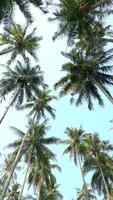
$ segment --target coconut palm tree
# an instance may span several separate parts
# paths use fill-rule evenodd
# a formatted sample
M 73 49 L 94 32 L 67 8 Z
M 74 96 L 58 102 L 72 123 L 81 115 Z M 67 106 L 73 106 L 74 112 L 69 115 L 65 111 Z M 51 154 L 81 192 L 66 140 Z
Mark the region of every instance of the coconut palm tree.
M 84 171 L 86 172 L 94 170 L 94 172 L 91 183 L 93 188 L 97 190 L 99 193 L 100 195 L 101 191 L 104 191 L 107 200 L 111 199 L 110 198 L 110 194 L 109 187 L 113 181 L 113 161 L 110 157 L 108 152 L 113 151 L 113 146 L 107 141 L 101 141 L 98 135 L 96 133 L 92 135 L 90 134 L 85 138 L 86 152 L 86 157 L 84 163 Z
M 82 190 L 77 188 L 77 196 L 76 200 L 85 200 L 84 195 L 84 185 L 82 189 Z M 87 190 L 88 192 L 89 200 L 97 200 L 97 199 L 92 190 L 93 189 L 89 189 Z
M 68 40 L 69 42 L 74 39 L 79 38 L 79 39 L 84 37 L 86 35 L 92 37 L 92 33 L 94 32 L 90 31 L 96 28 L 94 27 L 98 27 L 102 26 L 102 22 L 101 17 L 102 19 L 104 15 L 105 17 L 106 12 L 110 12 L 110 9 L 108 9 L 107 4 L 112 5 L 112 1 L 111 0 L 107 2 L 103 1 L 98 1 L 94 0 L 90 1 L 88 0 L 84 1 L 70 0 L 60 0 L 56 7 L 54 8 L 56 8 L 54 13 L 55 17 L 49 20 L 55 21 L 56 19 L 59 23 L 58 31 L 55 34 L 53 38 L 54 39 L 55 39 L 59 36 L 63 36 L 64 35 L 68 36 Z M 104 5 L 104 10 L 103 8 Z
M 30 10 L 30 4 L 34 5 L 34 6 L 39 8 L 40 9 L 45 13 L 46 13 L 46 10 L 44 10 L 43 2 L 44 3 L 42 0 L 26 0 L 23 2 L 22 0 L 18 1 L 19 0 L 1 0 L 0 3 L 0 21 L 3 20 L 8 23 L 9 18 L 15 13 L 15 9 L 17 5 L 19 9 L 22 12 L 29 22 L 33 21 L 32 20 L 32 16 Z
M 40 86 L 44 84 L 43 81 L 43 76 L 42 71 L 41 71 L 39 66 L 31 67 L 30 64 L 31 66 L 29 59 L 26 59 L 26 60 L 25 64 L 18 61 L 14 70 L 9 67 L 6 67 L 6 71 L 4 73 L 3 71 L 3 76 L 0 81 L 0 97 L 3 98 L 4 98 L 9 94 L 13 92 L 11 101 L 9 104 L 0 120 L 0 124 L 2 122 L 8 111 L 10 107 L 11 107 L 14 103 L 17 109 L 22 105 L 22 104 L 25 99 L 28 101 L 30 100 L 31 96 L 39 91 Z
M 50 187 L 56 183 L 56 178 L 52 172 L 52 169 L 57 168 L 59 171 L 59 167 L 60 166 L 51 164 L 49 160 L 45 162 L 41 162 L 37 160 L 31 167 L 30 172 L 28 177 L 28 181 L 29 187 L 32 185 L 34 189 L 35 193 L 37 193 L 37 199 L 39 200 L 43 199 L 44 200 L 46 196 L 47 199 L 47 192 L 52 188 Z M 49 194 L 48 196 L 50 196 Z
M 36 29 L 35 27 L 29 34 L 28 30 L 29 26 L 28 24 L 23 27 L 21 25 L 17 24 L 16 24 L 11 20 L 10 25 L 4 28 L 4 33 L 0 34 L 0 46 L 4 46 L 5 44 L 5 48 L 0 52 L 0 55 L 8 54 L 9 53 L 11 54 L 9 62 L 8 62 L 9 64 L 16 59 L 17 56 L 20 55 L 24 58 L 26 57 L 27 53 L 31 56 L 36 60 L 38 59 L 37 56 L 37 50 L 39 47 L 39 42 L 42 38 L 35 35 Z
M 62 200 L 63 198 L 62 194 L 58 191 L 58 187 L 60 186 L 55 183 L 51 183 L 53 184 L 50 184 L 49 188 L 44 187 L 41 192 L 39 200 Z
M 28 113 L 28 116 L 31 116 L 29 117 L 33 116 L 33 120 L 35 118 L 37 120 L 39 120 L 41 117 L 46 118 L 45 112 L 49 113 L 54 119 L 55 117 L 55 113 L 54 115 L 55 109 L 52 108 L 49 104 L 51 101 L 57 99 L 54 95 L 50 95 L 50 93 L 51 91 L 45 88 L 46 89 L 41 90 L 37 93 L 37 97 L 36 95 L 31 97 L 31 100 L 21 107 L 22 111 L 24 109 L 28 109 L 28 108 L 32 110 Z
M 66 72 L 66 75 L 62 78 L 55 84 L 55 88 L 61 87 L 61 91 L 60 95 L 63 96 L 63 95 L 67 95 L 67 93 L 71 93 L 72 96 L 71 101 L 73 104 L 75 100 L 75 105 L 77 106 L 83 103 L 83 101 L 87 101 L 88 107 L 91 111 L 93 108 L 93 104 L 92 100 L 93 98 L 97 100 L 98 100 L 99 105 L 103 106 L 104 104 L 103 100 L 100 94 L 99 95 L 99 90 L 107 97 L 112 104 L 113 104 L 113 99 L 109 91 L 106 86 L 113 85 L 113 76 L 109 74 L 113 69 L 113 65 L 109 63 L 113 57 L 112 53 L 113 49 L 111 49 L 105 52 L 101 49 L 95 52 L 89 52 L 87 51 L 83 53 L 81 51 L 76 53 L 76 49 L 74 49 L 69 53 L 62 54 L 71 61 L 66 63 L 62 66 L 62 71 Z M 76 96 L 79 95 L 77 99 L 74 98 L 75 94 Z
M 68 145 L 64 152 L 64 154 L 69 154 L 71 159 L 72 157 L 74 160 L 75 165 L 77 165 L 78 164 L 80 168 L 81 173 L 84 186 L 84 188 L 85 200 L 88 200 L 88 196 L 87 187 L 85 180 L 85 177 L 83 171 L 83 167 L 81 161 L 84 156 L 85 152 L 84 145 L 84 138 L 86 134 L 84 130 L 80 127 L 80 129 L 79 130 L 75 128 L 67 128 L 65 132 L 67 134 L 68 138 L 68 139 L 63 141 L 63 143 Z
M 100 170 L 98 166 L 97 165 L 96 159 L 95 158 L 91 158 L 93 159 L 86 160 L 85 164 L 85 168 L 84 168 L 86 173 L 89 172 L 93 172 L 91 179 L 91 185 L 94 191 L 97 191 L 99 195 L 104 195 L 104 199 L 107 199 L 107 196 L 105 188 L 102 177 L 100 174 Z M 106 159 L 106 155 L 102 155 L 102 154 L 100 155 L 101 161 L 102 169 L 104 173 L 105 182 L 106 182 L 109 192 L 111 198 L 112 194 L 111 191 L 111 187 L 113 186 L 112 182 L 113 184 L 113 166 L 112 168 L 113 163 L 111 162 L 110 158 Z
M 21 137 L 21 138 L 13 143 L 8 145 L 8 147 L 11 147 L 15 149 L 14 152 L 14 156 L 16 153 L 16 156 L 11 169 L 10 173 L 7 178 L 1 195 L 1 200 L 4 199 L 5 196 L 11 179 L 16 166 L 19 161 L 21 157 L 25 155 L 26 159 L 28 162 L 27 164 L 29 167 L 27 167 L 27 171 L 29 171 L 30 164 L 34 159 L 36 159 L 40 161 L 40 159 L 43 159 L 46 163 L 47 159 L 47 158 L 52 159 L 56 158 L 55 157 L 51 150 L 46 145 L 58 143 L 60 139 L 53 137 L 46 138 L 45 136 L 47 131 L 49 127 L 46 125 L 46 121 L 45 120 L 42 124 L 31 123 L 26 135 L 24 132 L 23 132 L 15 128 L 13 128 Z

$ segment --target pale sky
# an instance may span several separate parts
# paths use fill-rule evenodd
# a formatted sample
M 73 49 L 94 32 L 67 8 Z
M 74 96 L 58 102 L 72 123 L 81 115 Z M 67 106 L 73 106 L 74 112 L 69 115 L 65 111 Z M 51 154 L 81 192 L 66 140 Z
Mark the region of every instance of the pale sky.
M 50 120 L 50 124 L 52 127 L 48 134 L 54 136 L 59 137 L 63 139 L 66 137 L 64 133 L 66 127 L 74 127 L 79 128 L 81 124 L 83 129 L 87 132 L 98 132 L 101 138 L 109 140 L 113 143 L 113 131 L 108 130 L 113 126 L 110 122 L 111 119 L 113 119 L 113 107 L 111 103 L 105 98 L 105 105 L 102 109 L 95 101 L 94 111 L 89 111 L 86 103 L 79 107 L 71 106 L 69 101 L 69 97 L 66 97 L 52 103 L 52 104 L 56 111 L 56 120 Z M 48 22 L 46 16 L 36 11 L 39 9 L 32 8 L 34 15 L 34 22 L 33 26 L 37 28 L 37 32 L 39 36 L 43 36 L 43 40 L 40 43 L 40 48 L 38 52 L 39 58 L 39 64 L 44 72 L 46 82 L 49 84 L 51 89 L 54 83 L 62 76 L 61 69 L 62 64 L 66 62 L 66 59 L 61 55 L 60 51 L 65 51 L 67 47 L 65 39 L 59 39 L 53 43 L 52 38 L 54 33 L 57 28 L 57 24 Z M 79 168 L 75 167 L 72 160 L 70 163 L 69 157 L 62 155 L 65 148 L 66 147 L 61 145 L 56 147 L 52 147 L 53 151 L 57 154 L 58 163 L 62 168 L 62 173 L 56 172 L 58 184 L 62 184 L 59 189 L 63 195 L 65 200 L 72 200 L 72 198 L 76 197 L 76 193 L 75 188 L 82 188 L 82 181 L 80 173 Z M 14 126 L 22 130 L 26 130 L 27 119 L 25 117 L 25 113 L 17 111 L 11 109 L 1 125 L 0 124 L 1 140 L 1 148 L 3 152 L 3 146 L 6 146 L 9 142 L 13 141 L 16 137 L 8 127 L 10 126 Z M 24 22 L 24 20 L 18 11 L 16 13 L 16 19 L 17 23 Z M 3 112 L 3 107 L 6 106 L 6 102 L 0 106 L 0 117 Z M 111 94 L 113 94 L 113 88 L 110 88 Z M 98 198 L 98 200 L 102 200 L 102 198 Z M 5 56 L 4 58 L 4 62 L 5 64 Z M 89 181 L 89 177 L 87 180 Z M 1 69 L 2 72 L 2 66 Z

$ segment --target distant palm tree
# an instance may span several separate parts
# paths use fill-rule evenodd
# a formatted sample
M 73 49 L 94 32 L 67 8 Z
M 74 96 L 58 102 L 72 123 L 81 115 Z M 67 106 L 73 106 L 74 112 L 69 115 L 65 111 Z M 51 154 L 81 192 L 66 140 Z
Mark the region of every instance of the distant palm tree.
M 52 152 L 46 145 L 58 143 L 60 139 L 53 137 L 46 138 L 45 136 L 48 129 L 48 125 L 47 127 L 46 122 L 45 120 L 42 124 L 31 123 L 26 135 L 24 132 L 23 132 L 15 128 L 13 128 L 21 137 L 22 138 L 18 140 L 13 143 L 8 145 L 8 147 L 11 147 L 15 149 L 14 154 L 15 155 L 16 153 L 16 156 L 11 169 L 10 173 L 7 178 L 1 195 L 1 200 L 3 200 L 7 191 L 8 187 L 9 184 L 16 166 L 19 161 L 20 158 L 25 155 L 28 162 L 28 166 L 29 166 L 27 169 L 28 171 L 30 166 L 30 163 L 35 159 L 37 159 L 39 162 L 41 158 L 43 160 L 46 162 L 48 158 L 50 159 L 54 159 L 55 157 L 53 156 L 55 156 Z
M 5 44 L 5 48 L 0 52 L 0 55 L 4 55 L 5 54 L 10 53 L 11 55 L 10 59 L 8 63 L 10 63 L 15 60 L 15 58 L 19 55 L 20 55 L 25 58 L 27 53 L 33 57 L 36 61 L 38 59 L 37 56 L 37 50 L 39 47 L 39 42 L 42 38 L 35 35 L 36 28 L 34 28 L 29 34 L 28 31 L 29 25 L 27 24 L 26 26 L 22 27 L 22 26 L 11 21 L 9 25 L 9 26 L 4 28 L 4 33 L 0 34 L 0 46 L 4 46 Z
M 28 101 L 29 101 L 32 96 L 33 95 L 39 91 L 40 86 L 44 84 L 43 81 L 43 76 L 42 71 L 41 71 L 39 66 L 31 67 L 30 64 L 31 66 L 29 59 L 26 59 L 26 60 L 25 64 L 23 64 L 19 61 L 18 61 L 14 70 L 9 67 L 6 67 L 6 71 L 4 73 L 3 71 L 3 76 L 0 81 L 0 96 L 1 98 L 5 98 L 6 96 L 12 92 L 13 92 L 12 98 L 10 103 L 8 107 L 6 109 L 3 115 L 0 120 L 0 124 L 2 122 L 8 111 L 10 107 L 11 107 L 14 103 L 17 109 L 22 105 L 22 104 L 25 99 Z
M 57 183 L 54 183 L 50 184 L 49 188 L 44 187 L 41 192 L 39 200 L 63 200 L 63 196 L 58 190 L 59 185 L 55 184 Z
M 84 195 L 84 188 L 83 186 L 82 190 L 81 190 L 77 188 L 77 196 L 76 200 L 85 200 Z M 92 190 L 93 189 L 88 189 L 87 192 L 88 190 L 88 194 L 89 200 L 97 200 L 97 199 Z
M 75 128 L 67 128 L 65 132 L 67 134 L 68 138 L 69 139 L 64 140 L 63 143 L 68 145 L 64 152 L 64 154 L 69 154 L 71 159 L 72 157 L 74 160 L 75 165 L 79 164 L 80 169 L 81 173 L 84 186 L 84 196 L 85 200 L 88 200 L 89 199 L 87 190 L 87 186 L 85 181 L 85 177 L 83 171 L 82 163 L 81 162 L 81 158 L 83 158 L 85 153 L 84 144 L 84 138 L 86 134 L 84 130 L 80 127 L 80 129 L 79 130 Z
M 70 53 L 63 53 L 63 54 L 66 58 L 70 59 L 70 62 L 65 63 L 62 67 L 62 71 L 66 72 L 66 75 L 62 78 L 55 84 L 55 88 L 61 87 L 61 96 L 66 95 L 70 92 L 72 96 L 71 100 L 72 104 L 75 100 L 75 105 L 77 106 L 83 103 L 83 101 L 86 101 L 90 110 L 93 109 L 93 104 L 92 100 L 93 98 L 98 100 L 99 104 L 99 105 L 103 106 L 103 100 L 100 94 L 99 95 L 99 90 L 103 92 L 103 93 L 110 101 L 113 105 L 113 99 L 109 91 L 106 87 L 106 85 L 113 85 L 113 76 L 109 74 L 113 69 L 113 65 L 108 63 L 109 62 L 110 62 L 113 57 L 113 49 L 111 49 L 105 52 L 101 51 L 93 52 L 86 52 L 84 53 L 80 52 L 76 52 L 76 49 L 72 49 Z M 74 98 L 75 95 L 79 95 L 77 99 Z
M 34 189 L 35 193 L 37 193 L 38 200 L 46 198 L 45 197 L 46 194 L 47 196 L 47 191 L 50 189 L 51 185 L 55 184 L 56 182 L 56 178 L 52 172 L 52 169 L 56 168 L 59 169 L 59 166 L 55 165 L 52 165 L 49 160 L 45 162 L 41 161 L 41 158 L 39 162 L 38 159 L 31 167 L 30 172 L 28 177 L 28 181 L 29 187 L 32 185 Z
M 26 109 L 31 109 L 31 110 L 28 114 L 28 116 L 31 116 L 29 117 L 33 116 L 33 119 L 36 118 L 34 119 L 39 120 L 41 117 L 46 118 L 45 112 L 49 113 L 54 119 L 55 117 L 55 113 L 54 115 L 55 109 L 52 108 L 49 104 L 51 101 L 57 99 L 55 96 L 49 94 L 51 91 L 47 89 L 43 89 L 45 90 L 40 90 L 37 94 L 37 95 L 31 97 L 31 98 L 30 102 L 28 102 L 19 109 L 23 109 L 21 110 Z
M 112 145 L 107 141 L 101 141 L 98 135 L 98 134 L 95 133 L 94 135 L 88 134 L 90 135 L 85 138 L 86 152 L 86 157 L 84 161 L 84 169 L 85 173 L 93 170 L 94 172 L 91 183 L 93 189 L 96 189 L 99 193 L 104 192 L 106 197 L 105 199 L 109 200 L 110 198 L 110 194 L 109 187 L 110 185 L 113 181 L 113 161 L 110 157 L 108 153 L 111 151 L 113 151 L 113 145 Z

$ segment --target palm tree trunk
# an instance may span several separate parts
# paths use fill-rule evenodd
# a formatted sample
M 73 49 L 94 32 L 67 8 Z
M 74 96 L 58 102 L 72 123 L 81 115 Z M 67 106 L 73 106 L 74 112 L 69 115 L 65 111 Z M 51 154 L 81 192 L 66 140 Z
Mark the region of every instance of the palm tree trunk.
M 26 183 L 27 177 L 29 170 L 31 158 L 31 153 L 30 153 L 27 164 L 27 167 L 24 179 L 21 189 L 18 199 L 19 200 L 21 200 L 24 189 Z
M 107 196 L 107 200 L 110 200 L 110 194 L 105 180 L 104 174 L 102 169 L 101 164 L 99 160 L 98 154 L 96 152 L 96 158 L 98 166 L 99 167 L 102 178 L 104 185 Z
M 84 176 L 82 167 L 81 162 L 79 155 L 78 156 L 78 160 L 80 168 L 83 181 L 84 186 L 85 190 L 84 188 L 85 198 L 87 200 L 89 200 L 88 195 L 87 187 L 86 184 Z
M 6 106 L 6 109 L 3 115 L 0 120 L 0 124 L 1 124 L 5 117 L 8 111 L 14 102 L 20 90 L 21 86 L 21 84 L 18 88 L 17 86 L 17 90 L 14 96 L 8 106 L 7 108 Z
M 16 157 L 13 164 L 12 165 L 10 173 L 8 174 L 8 178 L 7 178 L 2 191 L 0 198 L 0 200 L 4 200 L 5 196 L 9 186 L 12 176 L 16 166 L 17 166 L 18 161 L 19 161 L 22 149 L 24 143 L 28 134 L 28 132 L 27 132 L 24 137 L 21 144 L 16 156 Z
M 13 48 L 8 48 L 0 52 L 0 55 L 3 55 L 8 53 L 14 50 L 16 47 L 11 47 Z
M 0 198 L 0 200 L 4 200 L 6 194 L 11 180 L 13 173 L 15 169 L 20 158 L 21 152 L 25 141 L 29 132 L 27 132 L 24 137 L 21 144 L 16 156 L 16 157 L 12 166 L 10 173 L 8 174 L 8 178 L 7 178 L 2 191 Z
M 109 95 L 109 93 L 107 93 L 103 87 L 98 83 L 96 82 L 97 87 L 99 88 L 108 99 L 113 105 L 113 100 L 112 96 Z

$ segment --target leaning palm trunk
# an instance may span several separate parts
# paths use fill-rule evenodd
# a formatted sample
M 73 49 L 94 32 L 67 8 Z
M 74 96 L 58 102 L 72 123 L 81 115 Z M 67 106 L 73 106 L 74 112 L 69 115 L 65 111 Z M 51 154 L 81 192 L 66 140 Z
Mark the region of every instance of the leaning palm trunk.
M 4 185 L 4 187 L 0 197 L 0 200 L 4 200 L 6 194 L 10 183 L 11 179 L 13 175 L 13 173 L 15 169 L 20 158 L 21 152 L 25 141 L 27 137 L 29 132 L 27 132 L 24 136 L 22 142 L 18 151 L 15 159 L 10 172 L 8 175 L 8 177 Z M 34 117 L 33 122 L 35 119 Z
M 24 179 L 21 189 L 18 199 L 19 200 L 21 200 L 24 189 L 26 182 L 29 170 L 31 158 L 31 153 L 30 153 L 27 164 L 27 167 Z
M 96 152 L 96 158 L 98 166 L 99 167 L 102 178 L 104 185 L 107 196 L 107 200 L 110 200 L 110 194 L 106 183 L 103 171 L 98 157 L 98 154 Z
M 86 184 L 84 176 L 82 167 L 81 162 L 79 155 L 78 156 L 78 160 L 80 168 L 83 181 L 84 189 L 84 196 L 86 200 L 89 200 L 88 195 L 87 187 Z
M 6 109 L 3 115 L 0 120 L 0 124 L 1 124 L 5 117 L 8 111 L 14 102 L 16 98 L 17 97 L 21 87 L 21 86 L 20 84 L 17 88 L 17 90 L 14 96 Z
M 8 48 L 0 52 L 0 55 L 3 55 L 8 53 L 14 50 L 16 47 L 11 47 L 13 48 Z
M 113 100 L 112 96 L 109 95 L 109 93 L 107 93 L 103 87 L 98 83 L 97 82 L 95 83 L 97 86 L 103 93 L 108 99 L 113 105 Z
M 27 132 L 24 137 L 21 144 L 16 156 L 16 157 L 13 164 L 12 165 L 10 173 L 8 174 L 8 178 L 7 178 L 2 191 L 0 198 L 0 200 L 4 200 L 6 194 L 11 180 L 13 173 L 15 169 L 20 158 L 21 153 L 22 149 L 23 146 L 25 141 L 28 134 L 28 132 Z

